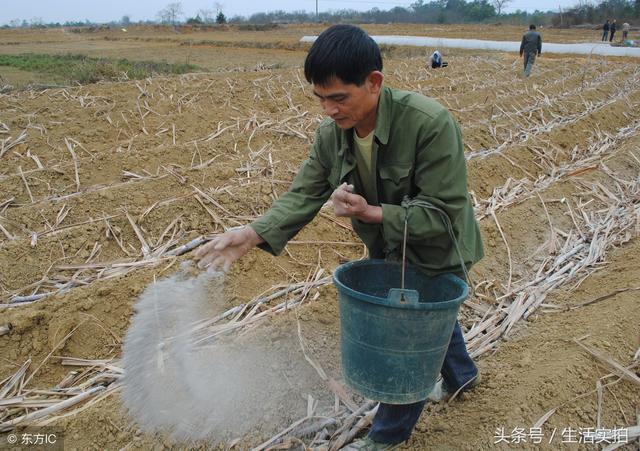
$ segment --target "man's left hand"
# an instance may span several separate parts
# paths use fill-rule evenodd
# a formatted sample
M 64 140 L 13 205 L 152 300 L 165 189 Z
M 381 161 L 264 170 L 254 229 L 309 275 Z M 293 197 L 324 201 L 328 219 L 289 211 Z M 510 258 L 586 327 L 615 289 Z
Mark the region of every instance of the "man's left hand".
M 369 205 L 364 197 L 352 192 L 353 186 L 343 183 L 332 194 L 330 200 L 332 201 L 335 215 L 339 217 L 354 217 L 365 222 L 378 223 L 382 223 L 382 208 Z
M 356 217 L 364 213 L 368 205 L 367 201 L 362 196 L 352 193 L 353 187 L 344 183 L 335 189 L 330 199 L 332 201 L 335 215 L 339 217 Z

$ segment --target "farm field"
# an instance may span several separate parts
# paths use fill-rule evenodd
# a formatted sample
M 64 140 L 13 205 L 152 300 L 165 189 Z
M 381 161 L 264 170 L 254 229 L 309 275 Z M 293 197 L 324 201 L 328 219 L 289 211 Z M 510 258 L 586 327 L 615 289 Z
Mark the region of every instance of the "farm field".
M 177 33 L 151 28 L 74 33 L 68 30 L 0 31 L 0 54 L 64 53 L 197 64 L 203 72 L 37 90 L 12 90 L 0 96 L 0 442 L 16 427 L 45 424 L 63 429 L 68 449 L 170 449 L 185 446 L 167 436 L 143 432 L 123 414 L 121 350 L 137 299 L 147 285 L 172 274 L 193 254 L 174 251 L 198 237 L 251 222 L 285 191 L 308 152 L 323 113 L 301 71 L 306 49 L 298 38 L 322 31 L 320 24 L 259 31 L 229 29 L 201 32 L 186 30 Z M 425 69 L 425 57 L 433 49 L 385 48 L 385 82 L 393 87 L 421 92 L 447 106 L 462 125 L 470 182 L 487 256 L 471 272 L 475 294 L 464 303 L 460 316 L 470 351 L 484 375 L 481 386 L 445 405 L 428 405 L 406 449 L 577 449 L 570 431 L 635 427 L 640 421 L 640 269 L 640 67 L 635 59 L 542 55 L 529 79 L 523 79 L 517 54 L 442 50 L 450 67 L 437 71 Z M 342 430 L 358 433 L 371 404 L 352 416 L 363 401 L 327 382 L 296 352 L 298 327 L 311 357 L 330 379 L 340 380 L 338 296 L 328 277 L 339 263 L 364 257 L 365 249 L 347 223 L 327 208 L 293 240 L 279 258 L 255 249 L 226 274 L 221 311 L 259 304 L 232 319 L 222 317 L 216 327 L 250 325 L 291 358 L 291 374 L 305 377 L 296 393 L 253 430 L 236 438 L 235 448 L 303 449 L 295 433 L 268 440 L 309 414 L 332 419 L 323 436 L 321 427 L 302 439 L 308 448 L 327 449 L 338 444 Z M 371 33 L 519 40 L 523 30 L 515 26 L 364 26 Z M 598 32 L 586 30 L 542 30 L 546 42 L 593 42 Z M 39 75 L 0 66 L 4 84 L 46 83 Z M 336 408 L 312 410 L 304 396 L 320 387 L 327 398 L 340 397 Z M 519 432 L 541 427 L 541 444 L 518 441 Z M 263 297 L 290 288 L 288 292 L 262 303 Z M 623 449 L 637 449 L 631 438 Z M 54 409 L 66 400 L 70 409 Z

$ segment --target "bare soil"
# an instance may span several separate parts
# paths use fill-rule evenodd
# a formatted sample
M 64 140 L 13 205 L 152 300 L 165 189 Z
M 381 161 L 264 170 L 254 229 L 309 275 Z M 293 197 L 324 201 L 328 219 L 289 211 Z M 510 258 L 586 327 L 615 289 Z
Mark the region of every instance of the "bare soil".
M 245 223 L 265 211 L 287 187 L 307 153 L 322 113 L 300 71 L 305 49 L 296 44 L 301 34 L 316 34 L 322 27 L 282 27 L 265 33 L 233 30 L 171 33 L 150 29 L 79 34 L 58 30 L 33 33 L 0 31 L 0 53 L 73 51 L 99 55 L 190 61 L 214 72 L 0 95 L 0 142 L 5 150 L 0 158 L 0 300 L 75 287 L 12 309 L 0 304 L 0 325 L 11 329 L 0 335 L 0 380 L 12 375 L 31 358 L 29 389 L 53 389 L 73 368 L 61 365 L 59 356 L 97 360 L 117 359 L 139 295 L 152 281 L 173 273 L 190 254 L 107 274 L 133 261 L 145 261 L 145 243 L 151 251 Z M 490 349 L 473 348 L 485 382 L 447 405 L 428 406 L 405 449 L 578 449 L 578 445 L 562 441 L 564 429 L 629 427 L 638 423 L 639 386 L 625 379 L 604 387 L 599 410 L 596 383 L 616 382 L 617 377 L 573 340 L 580 339 L 638 374 L 637 350 L 640 346 L 639 291 L 616 291 L 639 287 L 639 168 L 640 74 L 636 60 L 617 58 L 595 61 L 585 57 L 540 57 L 529 80 L 521 77 L 521 60 L 509 53 L 448 52 L 449 68 L 436 71 L 425 69 L 425 56 L 410 49 L 392 49 L 384 62 L 387 85 L 422 92 L 448 106 L 461 124 L 468 154 L 469 186 L 481 211 L 499 188 L 519 180 L 550 180 L 536 195 L 524 195 L 480 220 L 487 257 L 473 269 L 472 278 L 481 295 L 469 299 L 459 315 L 466 332 L 476 326 L 509 288 L 535 280 L 538 265 L 553 254 L 549 222 L 567 234 L 608 206 L 594 184 L 629 200 L 636 221 L 622 241 L 608 247 L 604 258 L 549 292 L 543 304 Z M 364 248 L 345 223 L 327 210 L 300 233 L 279 258 L 254 250 L 227 274 L 221 311 L 251 300 L 273 286 L 305 281 L 319 267 L 329 274 L 339 263 L 363 257 Z M 109 395 L 52 423 L 64 429 L 68 449 L 160 449 L 185 447 L 164 435 L 144 434 L 123 411 L 117 389 Z M 330 376 L 339 378 L 339 318 L 336 289 L 329 285 L 314 290 L 297 312 L 308 350 Z M 445 27 L 376 26 L 366 28 L 374 34 L 416 34 L 517 40 L 523 31 L 513 27 Z M 544 443 L 495 443 L 498 429 L 531 428 L 545 413 L 558 408 L 543 425 Z M 255 326 L 273 331 L 273 346 L 299 324 L 295 311 L 273 314 Z M 557 42 L 584 42 L 592 38 L 589 31 L 543 30 L 545 40 Z M 237 449 L 247 449 L 268 438 L 258 432 L 241 437 Z M 560 168 L 594 156 L 602 155 L 581 170 L 558 172 Z M 570 307 L 610 294 L 605 300 L 577 308 Z M 275 425 L 265 416 L 265 432 Z M 12 413 L 0 409 L 0 419 Z

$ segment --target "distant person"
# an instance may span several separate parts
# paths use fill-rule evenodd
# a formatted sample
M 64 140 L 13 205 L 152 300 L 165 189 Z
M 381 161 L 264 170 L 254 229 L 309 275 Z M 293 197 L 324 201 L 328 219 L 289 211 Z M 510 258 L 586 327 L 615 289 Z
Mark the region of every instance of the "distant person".
M 610 33 L 609 42 L 613 42 L 614 37 L 616 30 L 616 20 L 614 19 L 610 27 Z
M 602 41 L 607 41 L 610 28 L 610 21 L 607 19 L 603 27 Z
M 430 57 L 429 60 L 430 67 L 435 69 L 436 68 L 447 67 L 448 63 L 443 61 L 441 53 L 437 50 L 436 49 Z
M 629 23 L 624 22 L 622 26 L 622 37 L 623 41 L 626 41 L 628 38 L 628 34 L 630 30 L 630 26 Z
M 524 34 L 522 40 L 519 53 L 521 57 L 524 57 L 524 73 L 525 77 L 529 77 L 536 57 L 541 55 L 542 40 L 540 35 L 536 30 L 536 26 L 532 23 L 529 27 L 529 31 Z

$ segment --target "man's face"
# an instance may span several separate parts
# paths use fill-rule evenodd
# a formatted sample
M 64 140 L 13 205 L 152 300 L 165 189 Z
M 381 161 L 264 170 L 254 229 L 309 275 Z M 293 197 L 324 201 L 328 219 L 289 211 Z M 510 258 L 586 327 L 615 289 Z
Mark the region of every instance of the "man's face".
M 374 71 L 375 76 L 370 75 L 360 87 L 354 84 L 346 84 L 339 79 L 334 78 L 324 85 L 313 84 L 313 92 L 318 98 L 325 114 L 333 119 L 341 129 L 362 128 L 368 129 L 372 123 L 375 128 L 375 121 L 382 74 Z M 380 78 L 379 83 L 376 78 Z

